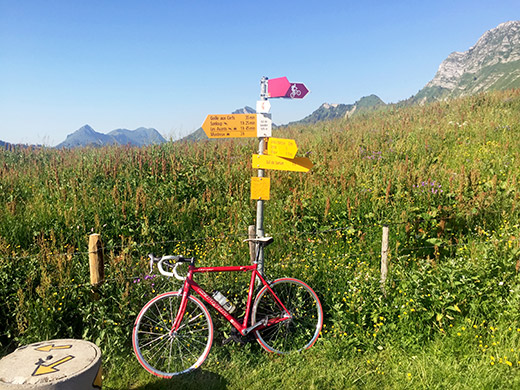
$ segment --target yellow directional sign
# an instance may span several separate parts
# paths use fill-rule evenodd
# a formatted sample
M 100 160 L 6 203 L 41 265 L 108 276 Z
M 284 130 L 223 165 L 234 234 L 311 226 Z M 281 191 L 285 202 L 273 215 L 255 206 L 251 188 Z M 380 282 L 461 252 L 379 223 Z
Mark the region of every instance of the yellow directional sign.
M 251 199 L 258 200 L 270 200 L 270 179 L 266 177 L 251 177 Z
M 250 137 L 254 138 L 257 137 L 257 114 L 224 114 L 222 115 L 208 115 L 202 126 L 203 130 L 209 138 L 235 138 Z
M 263 155 L 253 154 L 252 161 L 252 167 L 258 169 L 265 169 L 278 170 L 300 172 L 308 172 L 312 168 L 313 164 L 308 158 L 304 157 L 298 157 L 293 159 L 289 159 L 276 156 L 268 155 Z
M 50 344 L 43 346 L 34 349 L 37 351 L 48 352 L 52 350 L 68 349 L 72 348 L 72 345 L 61 345 Z
M 59 370 L 55 368 L 55 367 L 68 361 L 74 358 L 74 356 L 70 355 L 69 355 L 62 358 L 55 362 L 49 364 L 43 365 L 45 364 L 39 364 L 36 369 L 32 375 L 35 376 L 43 375 L 59 371 Z
M 297 152 L 298 148 L 296 144 L 295 140 L 289 139 L 269 138 L 267 144 L 267 154 L 275 156 L 287 158 L 292 159 L 294 158 Z

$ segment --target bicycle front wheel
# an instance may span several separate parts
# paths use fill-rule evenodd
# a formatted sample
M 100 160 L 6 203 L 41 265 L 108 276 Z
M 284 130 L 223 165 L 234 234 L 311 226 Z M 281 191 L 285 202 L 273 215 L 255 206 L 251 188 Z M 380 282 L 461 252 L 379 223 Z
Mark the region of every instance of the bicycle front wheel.
M 308 349 L 314 344 L 319 336 L 323 323 L 323 312 L 321 304 L 315 292 L 304 282 L 291 278 L 280 278 L 269 285 L 288 311 L 291 318 L 259 330 L 255 331 L 256 338 L 263 348 L 270 352 L 281 354 Z M 276 300 L 268 288 L 264 286 L 257 295 L 252 310 L 252 324 L 267 319 L 283 318 L 287 314 Z
M 187 302 L 186 309 L 179 328 L 177 332 L 171 332 L 172 325 L 176 317 L 183 296 L 178 292 L 168 292 L 154 298 L 143 307 L 137 318 L 134 326 L 132 339 L 134 351 L 140 363 L 148 372 L 163 378 L 170 378 L 176 375 L 187 373 L 199 367 L 204 361 L 208 355 L 213 342 L 213 324 L 208 310 L 196 297 L 189 296 Z

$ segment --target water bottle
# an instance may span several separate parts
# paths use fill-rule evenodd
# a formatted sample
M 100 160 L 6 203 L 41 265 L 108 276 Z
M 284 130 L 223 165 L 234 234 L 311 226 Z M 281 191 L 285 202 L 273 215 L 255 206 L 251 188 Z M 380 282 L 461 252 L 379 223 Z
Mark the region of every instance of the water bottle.
M 229 313 L 233 313 L 233 312 L 236 308 L 223 294 L 218 291 L 214 291 L 212 295 L 215 300 Z

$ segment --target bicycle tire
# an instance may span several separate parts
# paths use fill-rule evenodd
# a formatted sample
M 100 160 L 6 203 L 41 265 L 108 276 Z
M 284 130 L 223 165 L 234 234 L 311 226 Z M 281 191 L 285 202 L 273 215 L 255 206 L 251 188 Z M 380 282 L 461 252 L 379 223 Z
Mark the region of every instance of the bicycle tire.
M 292 318 L 259 330 L 255 331 L 256 339 L 265 350 L 279 354 L 283 354 L 291 352 L 298 352 L 312 347 L 318 338 L 323 324 L 323 312 L 321 304 L 317 295 L 307 284 L 299 280 L 291 278 L 280 278 L 269 285 L 290 313 Z M 255 300 L 252 310 L 252 324 L 265 319 L 276 318 L 283 314 L 283 310 L 275 300 L 268 288 L 264 286 L 259 292 Z
M 159 377 L 168 378 L 178 375 L 187 373 L 199 367 L 207 357 L 211 348 L 213 339 L 213 324 L 209 311 L 200 300 L 190 295 L 188 299 L 184 316 L 178 331 L 170 335 L 170 330 L 178 311 L 182 297 L 181 292 L 167 292 L 152 299 L 142 308 L 136 319 L 133 330 L 132 339 L 134 352 L 140 363 L 148 372 Z

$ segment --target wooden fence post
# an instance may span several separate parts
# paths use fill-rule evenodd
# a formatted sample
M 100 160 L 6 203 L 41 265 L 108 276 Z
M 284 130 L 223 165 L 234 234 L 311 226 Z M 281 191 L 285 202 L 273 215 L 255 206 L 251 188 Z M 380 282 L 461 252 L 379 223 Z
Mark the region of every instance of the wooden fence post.
M 250 241 L 249 242 L 249 247 L 250 259 L 252 265 L 256 259 L 256 246 L 254 242 Z M 252 239 L 256 238 L 256 226 L 251 224 L 248 228 L 248 239 Z
M 91 234 L 89 237 L 89 257 L 90 277 L 90 281 L 92 286 L 98 286 L 103 283 L 104 279 L 104 264 L 102 243 L 99 234 Z
M 387 225 L 384 225 L 383 228 L 382 238 L 381 259 L 381 277 L 380 281 L 382 293 L 386 298 L 386 290 L 385 285 L 388 272 L 388 248 L 389 244 L 388 239 L 389 233 L 389 229 Z

